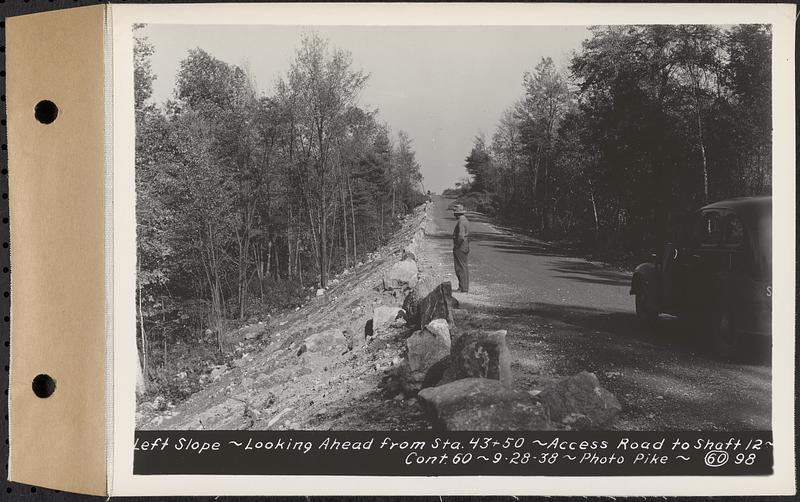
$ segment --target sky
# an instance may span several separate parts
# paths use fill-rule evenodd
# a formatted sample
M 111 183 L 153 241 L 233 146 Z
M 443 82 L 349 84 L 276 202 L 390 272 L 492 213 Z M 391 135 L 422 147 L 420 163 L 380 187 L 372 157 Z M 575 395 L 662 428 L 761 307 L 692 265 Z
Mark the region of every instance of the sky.
M 155 76 L 153 100 L 158 104 L 172 97 L 179 64 L 190 49 L 199 47 L 220 60 L 237 65 L 247 64 L 259 90 L 271 94 L 276 81 L 287 72 L 302 33 L 313 30 L 329 40 L 333 46 L 351 52 L 354 67 L 370 75 L 358 102 L 362 107 L 379 110 L 379 120 L 387 123 L 395 136 L 400 129 L 406 131 L 411 138 L 424 179 L 425 188 L 437 194 L 465 177 L 464 161 L 476 136 L 481 133 L 490 138 L 503 112 L 523 95 L 523 73 L 533 70 L 541 58 L 550 56 L 558 68 L 566 68 L 571 55 L 589 35 L 588 28 L 577 26 L 530 26 L 518 27 L 480 26 L 446 27 L 424 26 L 349 26 L 185 25 L 151 25 L 137 32 L 137 36 L 146 36 L 155 47 L 152 63 Z

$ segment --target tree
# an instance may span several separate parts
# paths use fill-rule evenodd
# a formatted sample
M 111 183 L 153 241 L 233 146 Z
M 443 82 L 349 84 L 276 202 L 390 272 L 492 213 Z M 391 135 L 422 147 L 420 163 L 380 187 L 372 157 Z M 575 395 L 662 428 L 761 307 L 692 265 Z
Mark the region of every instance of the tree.
M 522 121 L 522 140 L 526 147 L 533 179 L 532 191 L 534 199 L 538 204 L 538 209 L 541 219 L 541 230 L 546 233 L 548 229 L 548 215 L 550 208 L 549 178 L 552 166 L 552 152 L 556 130 L 565 110 L 568 97 L 568 88 L 562 75 L 557 71 L 551 58 L 547 57 L 542 59 L 533 72 L 527 72 L 524 77 L 525 96 L 518 110 Z
M 328 275 L 358 262 L 358 258 L 375 250 L 399 224 L 399 217 L 421 201 L 421 177 L 411 138 L 402 130 L 394 142 L 388 125 L 379 123 L 376 111 L 358 107 L 358 94 L 368 80 L 364 72 L 353 70 L 350 55 L 312 33 L 301 40 L 290 69 L 268 93 L 258 89 L 244 66 L 230 64 L 199 48 L 190 50 L 181 62 L 172 99 L 158 106 L 151 102 L 153 74 L 150 60 L 155 48 L 142 36 L 137 37 L 135 48 L 137 235 L 137 326 L 142 378 L 151 378 L 159 389 L 177 372 L 167 371 L 171 353 L 180 355 L 174 363 L 189 371 L 200 371 L 182 348 L 189 346 L 201 353 L 208 336 L 214 334 L 213 361 L 224 360 L 226 332 L 248 317 L 298 305 L 309 292 L 303 288 L 313 277 L 325 288 Z
M 320 287 L 327 288 L 329 224 L 335 198 L 334 185 L 330 180 L 337 167 L 333 164 L 336 139 L 345 133 L 347 112 L 355 105 L 359 93 L 366 82 L 367 76 L 351 69 L 352 63 L 350 54 L 339 49 L 331 49 L 327 41 L 314 34 L 303 36 L 288 74 L 281 84 L 287 105 L 292 106 L 293 132 L 296 138 L 293 167 L 296 171 L 294 179 L 299 184 L 313 237 Z
M 492 145 L 486 149 L 475 143 L 467 159 L 467 170 L 476 181 L 472 189 L 482 189 L 486 179 L 496 180 L 492 196 L 504 216 L 524 222 L 545 235 L 557 234 L 600 250 L 612 249 L 615 255 L 648 251 L 665 234 L 669 221 L 705 203 L 727 197 L 769 193 L 771 156 L 771 34 L 768 26 L 742 25 L 729 28 L 701 25 L 595 26 L 580 50 L 571 57 L 568 76 L 556 70 L 551 60 L 544 58 L 533 71 L 523 75 L 524 94 L 502 117 L 492 136 Z
M 494 188 L 494 184 L 491 178 L 492 174 L 491 160 L 485 142 L 483 135 L 475 136 L 472 149 L 470 153 L 465 159 L 465 168 L 469 174 L 473 177 L 472 188 L 475 191 L 490 191 Z

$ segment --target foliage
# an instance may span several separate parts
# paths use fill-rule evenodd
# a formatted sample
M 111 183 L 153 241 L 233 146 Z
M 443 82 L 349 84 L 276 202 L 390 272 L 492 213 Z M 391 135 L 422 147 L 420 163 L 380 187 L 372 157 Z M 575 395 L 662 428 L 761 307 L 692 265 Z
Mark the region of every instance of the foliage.
M 486 190 L 500 213 L 549 238 L 565 238 L 582 242 L 598 250 L 641 253 L 653 248 L 675 218 L 706 203 L 730 197 L 771 193 L 771 134 L 771 33 L 768 25 L 741 25 L 726 29 L 707 25 L 596 26 L 580 51 L 573 55 L 568 70 L 558 70 L 547 57 L 523 78 L 523 96 L 503 114 L 487 147 L 479 137 L 465 162 L 477 199 L 484 199 Z
M 358 98 L 369 77 L 353 67 L 351 55 L 312 33 L 302 37 L 288 72 L 279 79 L 271 93 L 259 91 L 245 68 L 229 64 L 198 48 L 189 51 L 179 67 L 173 99 L 159 106 L 151 102 L 153 75 L 150 59 L 155 49 L 143 36 L 135 39 L 136 152 L 138 287 L 137 292 L 139 345 L 142 366 L 155 391 L 179 395 L 185 386 L 186 360 L 201 370 L 226 351 L 224 332 L 249 319 L 298 305 L 317 287 L 326 287 L 330 274 L 352 266 L 384 242 L 404 215 L 422 201 L 420 169 L 409 136 L 401 130 L 394 139 L 387 125 L 379 123 L 376 112 L 359 107 Z

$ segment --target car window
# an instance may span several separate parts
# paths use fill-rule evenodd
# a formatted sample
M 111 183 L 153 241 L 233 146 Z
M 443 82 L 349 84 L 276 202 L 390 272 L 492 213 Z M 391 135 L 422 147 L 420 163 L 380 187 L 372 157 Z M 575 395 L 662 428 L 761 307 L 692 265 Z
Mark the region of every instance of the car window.
M 734 213 L 726 217 L 723 224 L 723 241 L 726 246 L 731 247 L 741 247 L 744 239 L 744 227 L 741 220 Z
M 720 216 L 718 212 L 712 211 L 707 211 L 702 214 L 697 229 L 699 243 L 704 246 L 711 246 L 719 244 L 721 240 L 722 234 L 720 222 Z

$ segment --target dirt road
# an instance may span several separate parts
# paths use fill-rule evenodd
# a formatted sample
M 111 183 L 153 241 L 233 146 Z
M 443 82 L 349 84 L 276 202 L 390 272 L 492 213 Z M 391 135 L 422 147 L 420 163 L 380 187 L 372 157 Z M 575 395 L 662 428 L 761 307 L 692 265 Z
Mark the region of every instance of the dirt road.
M 514 361 L 515 387 L 539 390 L 552 380 L 584 370 L 595 372 L 603 385 L 616 394 L 625 409 L 615 427 L 622 430 L 765 430 L 771 428 L 771 369 L 768 364 L 740 365 L 722 363 L 715 358 L 697 329 L 677 319 L 662 318 L 655 333 L 641 328 L 635 320 L 633 297 L 629 296 L 630 273 L 561 253 L 544 243 L 499 229 L 478 214 L 467 213 L 471 223 L 470 294 L 455 294 L 461 304 L 456 321 L 460 328 L 506 329 Z M 452 245 L 451 234 L 455 219 L 447 209 L 452 199 L 435 197 L 434 217 L 429 226 L 423 252 L 432 267 L 445 277 L 449 272 L 455 289 L 458 283 L 452 272 Z

